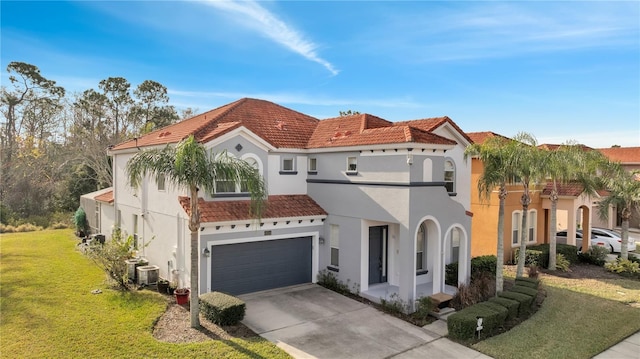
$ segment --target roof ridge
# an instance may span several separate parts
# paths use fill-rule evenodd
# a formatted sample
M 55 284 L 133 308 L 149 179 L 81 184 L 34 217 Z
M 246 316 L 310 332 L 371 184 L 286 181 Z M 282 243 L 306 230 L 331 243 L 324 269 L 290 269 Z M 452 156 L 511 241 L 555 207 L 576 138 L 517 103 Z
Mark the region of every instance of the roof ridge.
M 200 126 L 193 130 L 191 134 L 199 141 L 208 131 L 204 131 L 213 124 L 217 125 L 216 121 L 224 117 L 238 107 L 241 103 L 246 102 L 247 98 L 242 98 L 238 100 L 229 104 L 223 105 L 199 115 L 200 116 L 204 116 L 204 123 Z M 206 114 L 215 111 L 228 105 L 228 108 L 218 115 L 214 117 L 207 121 Z

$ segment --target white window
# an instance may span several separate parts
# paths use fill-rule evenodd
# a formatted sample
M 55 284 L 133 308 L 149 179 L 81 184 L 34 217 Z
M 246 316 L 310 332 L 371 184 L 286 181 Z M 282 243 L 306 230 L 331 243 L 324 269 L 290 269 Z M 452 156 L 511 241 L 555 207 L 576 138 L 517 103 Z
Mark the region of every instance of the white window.
M 520 211 L 514 211 L 512 214 L 512 245 L 517 246 L 515 245 L 519 245 L 520 237 L 520 228 L 521 224 L 522 212 Z
M 339 225 L 330 225 L 330 265 L 334 267 L 339 267 Z
M 133 222 L 134 244 L 133 244 L 135 249 L 139 248 L 138 247 L 138 222 L 139 218 L 137 214 L 134 214 L 133 217 Z
M 157 185 L 158 191 L 165 191 L 165 175 L 163 174 L 158 174 L 157 179 Z
M 422 223 L 419 228 L 416 238 L 416 271 L 418 272 L 425 271 L 427 267 L 426 262 L 426 245 L 427 241 L 426 234 L 425 225 L 426 224 Z
M 521 242 L 520 241 L 522 221 L 522 210 L 512 211 L 512 246 L 519 246 Z M 527 243 L 536 242 L 537 228 L 537 210 L 529 210 L 528 212 L 527 225 L 528 229 L 526 232 L 527 238 L 528 236 Z
M 451 231 L 451 241 L 450 239 L 451 246 L 450 255 L 451 253 L 450 262 L 451 263 L 459 261 L 460 238 L 460 229 L 458 228 L 453 228 Z
M 100 203 L 97 201 L 95 201 L 95 227 L 97 231 L 101 231 L 100 220 Z
M 355 157 L 348 157 L 347 160 L 347 172 L 357 172 L 357 158 Z
M 254 168 L 254 172 L 259 175 L 259 167 L 258 162 L 253 158 L 249 157 L 243 160 L 246 162 Z M 249 189 L 246 183 L 247 182 L 242 182 L 241 185 L 240 192 L 246 193 L 249 192 Z
M 529 213 L 528 225 L 529 229 L 528 234 L 529 235 L 528 242 L 536 242 L 537 222 L 537 211 L 535 210 L 530 210 Z
M 291 172 L 295 171 L 295 163 L 293 158 L 291 157 L 287 157 L 282 159 L 282 171 L 285 172 Z
M 236 191 L 236 182 L 233 180 L 225 179 L 221 179 L 217 178 L 215 181 L 215 192 L 216 194 L 223 193 L 235 193 Z
M 308 172 L 317 172 L 317 159 L 315 158 L 309 158 L 308 167 Z
M 449 160 L 445 161 L 444 175 L 444 179 L 445 185 L 447 192 L 451 193 L 455 192 L 455 169 L 453 161 Z

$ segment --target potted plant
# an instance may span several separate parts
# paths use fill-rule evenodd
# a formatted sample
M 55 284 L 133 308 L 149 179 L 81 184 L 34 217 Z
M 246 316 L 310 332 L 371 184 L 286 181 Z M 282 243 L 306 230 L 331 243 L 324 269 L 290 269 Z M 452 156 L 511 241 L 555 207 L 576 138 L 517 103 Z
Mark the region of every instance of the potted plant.
M 176 300 L 177 304 L 181 305 L 186 304 L 189 302 L 189 293 L 190 293 L 189 289 L 185 288 L 177 288 L 179 289 L 175 289 L 174 293 Z
M 169 282 L 167 279 L 162 279 L 162 278 L 158 280 L 157 287 L 158 292 L 162 294 L 168 294 Z

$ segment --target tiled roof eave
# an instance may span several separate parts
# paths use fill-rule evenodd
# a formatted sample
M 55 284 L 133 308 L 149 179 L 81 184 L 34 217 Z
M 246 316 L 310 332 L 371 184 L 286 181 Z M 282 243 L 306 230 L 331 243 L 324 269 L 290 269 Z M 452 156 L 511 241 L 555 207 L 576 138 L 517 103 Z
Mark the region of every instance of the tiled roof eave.
M 329 216 L 326 214 L 319 214 L 317 215 L 312 215 L 292 217 L 291 216 L 285 217 L 266 217 L 242 219 L 234 220 L 212 221 L 202 222 L 200 226 L 207 227 L 219 226 L 240 225 L 245 225 L 249 224 L 248 229 L 252 229 L 254 225 L 253 229 L 261 223 L 270 223 L 275 221 L 280 222 L 292 221 L 290 222 L 300 221 L 307 222 L 311 220 L 315 220 L 309 225 L 318 225 Z M 318 221 L 317 223 L 314 221 Z M 308 226 L 309 224 L 305 225 Z

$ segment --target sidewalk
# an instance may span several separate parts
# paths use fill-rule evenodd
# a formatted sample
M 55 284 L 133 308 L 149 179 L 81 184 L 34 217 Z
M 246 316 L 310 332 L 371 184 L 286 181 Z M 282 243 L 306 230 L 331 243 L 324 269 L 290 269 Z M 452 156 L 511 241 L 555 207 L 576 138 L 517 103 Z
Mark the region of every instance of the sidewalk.
M 639 331 L 624 340 L 601 353 L 595 356 L 594 359 L 637 359 L 640 354 L 640 331 Z

